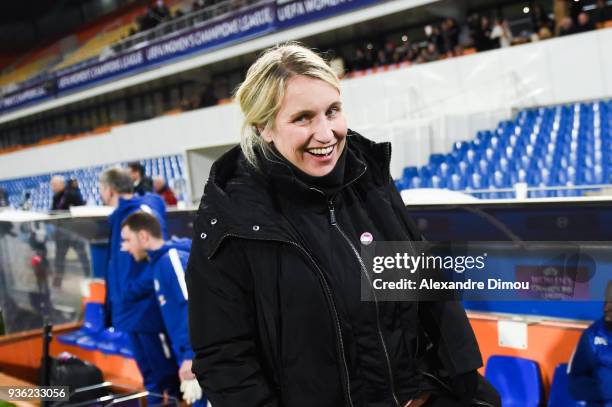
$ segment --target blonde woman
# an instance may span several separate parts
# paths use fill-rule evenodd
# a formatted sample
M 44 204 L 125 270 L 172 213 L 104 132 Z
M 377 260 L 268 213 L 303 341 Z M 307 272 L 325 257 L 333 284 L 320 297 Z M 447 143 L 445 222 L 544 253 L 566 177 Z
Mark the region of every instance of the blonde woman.
M 196 354 L 192 368 L 214 407 L 297 406 L 328 407 L 469 405 L 480 387 L 487 386 L 476 372 L 483 362 L 464 310 L 457 303 L 365 302 L 360 300 L 361 260 L 359 256 L 360 238 L 367 236 L 392 241 L 419 239 L 389 174 L 390 145 L 376 144 L 346 128 L 338 77 L 319 55 L 297 43 L 289 43 L 267 50 L 250 68 L 235 96 L 244 114 L 244 130 L 240 146 L 229 151 L 214 164 L 199 209 L 187 274 L 189 297 L 191 343 Z M 425 348 L 425 332 L 437 352 L 439 365 L 427 372 L 417 361 L 417 348 Z

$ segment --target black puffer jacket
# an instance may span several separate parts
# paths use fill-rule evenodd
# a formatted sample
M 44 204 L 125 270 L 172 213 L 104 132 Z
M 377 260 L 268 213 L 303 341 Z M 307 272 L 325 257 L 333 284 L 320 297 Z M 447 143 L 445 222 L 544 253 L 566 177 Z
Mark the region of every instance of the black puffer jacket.
M 192 368 L 214 407 L 297 406 L 337 407 L 341 406 L 364 407 L 402 406 L 422 391 L 423 381 L 415 360 L 421 334 L 427 330 L 429 339 L 435 342 L 438 358 L 445 370 L 452 376 L 475 370 L 482 365 L 480 353 L 463 308 L 456 302 L 363 302 L 360 298 L 360 235 L 367 231 L 380 241 L 416 240 L 419 236 L 408 217 L 401 199 L 389 174 L 390 148 L 389 143 L 375 144 L 350 130 L 343 188 L 331 198 L 297 179 L 285 163 L 265 162 L 263 173 L 249 168 L 238 146 L 225 154 L 213 166 L 198 213 L 193 244 L 187 273 L 191 342 L 196 355 Z

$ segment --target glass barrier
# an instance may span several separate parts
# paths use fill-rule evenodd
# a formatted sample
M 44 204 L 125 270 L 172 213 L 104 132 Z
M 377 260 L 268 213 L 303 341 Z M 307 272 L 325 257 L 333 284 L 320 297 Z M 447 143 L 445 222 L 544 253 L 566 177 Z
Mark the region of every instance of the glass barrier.
M 105 222 L 100 222 L 90 219 L 67 219 L 62 217 L 55 219 L 20 222 L 0 222 L 0 303 L 3 313 L 5 334 L 9 334 L 27 330 L 40 328 L 46 319 L 53 324 L 76 322 L 80 315 L 82 298 L 87 289 L 87 285 L 92 276 L 91 264 L 90 243 L 106 235 Z
M 82 300 L 87 295 L 89 283 L 93 277 L 104 279 L 106 256 L 109 229 L 106 217 L 81 217 L 75 218 L 62 214 L 35 221 L 0 221 L 0 309 L 1 313 L 0 334 L 11 334 L 41 328 L 45 319 L 54 325 L 79 321 L 82 313 Z M 167 214 L 168 229 L 171 235 L 182 237 L 192 237 L 193 211 L 172 211 Z M 92 247 L 97 252 L 92 257 Z

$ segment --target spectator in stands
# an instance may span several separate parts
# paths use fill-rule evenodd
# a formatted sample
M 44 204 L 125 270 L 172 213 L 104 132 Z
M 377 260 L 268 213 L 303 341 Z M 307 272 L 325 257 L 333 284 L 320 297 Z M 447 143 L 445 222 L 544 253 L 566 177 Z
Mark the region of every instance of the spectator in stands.
M 156 25 L 165 22 L 169 20 L 171 16 L 170 11 L 166 5 L 165 5 L 163 0 L 156 0 L 155 4 L 150 8 L 152 13 L 152 17 L 157 21 Z
M 106 305 L 113 327 L 119 331 L 126 332 L 129 336 L 136 362 L 143 378 L 145 389 L 152 393 L 148 398 L 148 405 L 156 405 L 162 401 L 156 396 L 165 392 L 176 398 L 179 394 L 179 382 L 176 372 L 176 361 L 172 354 L 167 351 L 168 345 L 165 329 L 154 289 L 153 276 L 145 271 L 147 264 L 143 262 L 137 262 L 126 252 L 122 250 L 121 239 L 121 224 L 128 216 L 137 211 L 144 211 L 155 215 L 162 227 L 162 235 L 166 236 L 165 217 L 165 206 L 160 197 L 154 194 L 139 196 L 134 193 L 133 181 L 125 170 L 118 168 L 111 168 L 101 174 L 99 182 L 100 195 L 104 203 L 115 208 L 109 217 L 110 232 L 106 278 Z
M 531 18 L 532 32 L 537 33 L 539 32 L 541 28 L 546 27 L 552 31 L 553 25 L 552 21 L 545 10 L 541 4 L 537 3 L 531 7 L 530 18 Z
M 434 44 L 435 49 L 431 51 L 435 51 L 436 55 L 442 55 L 446 53 L 446 49 L 444 37 L 440 30 L 440 27 L 437 25 L 432 25 L 431 28 L 430 34 L 428 34 L 428 42 Z
M 156 26 L 158 22 L 154 17 L 154 13 L 152 5 L 150 5 L 145 14 L 141 16 L 137 17 L 136 21 L 137 23 L 139 32 L 143 32 L 148 30 Z
M 604 317 L 596 321 L 584 331 L 568 366 L 569 388 L 572 397 L 577 400 L 586 401 L 588 407 L 603 406 L 609 406 L 612 401 L 612 281 L 610 281 L 605 292 Z
M 580 33 L 590 31 L 595 29 L 595 26 L 591 20 L 588 14 L 584 12 L 581 12 L 578 16 L 578 23 L 575 30 L 576 33 Z
M 541 27 L 537 35 L 538 36 L 538 40 L 544 40 L 549 39 L 553 37 L 553 35 L 549 28 L 547 27 Z
M 560 21 L 558 31 L 559 31 L 558 35 L 563 36 L 570 35 L 575 33 L 574 25 L 572 19 L 569 17 L 565 17 Z
M 417 58 L 417 63 L 423 63 L 432 62 L 438 60 L 440 55 L 439 54 L 436 46 L 433 42 L 429 42 L 426 47 L 422 50 Z
M 444 39 L 446 51 L 454 53 L 456 49 L 459 44 L 460 29 L 456 21 L 452 18 L 447 18 L 442 25 L 442 34 Z
M 381 241 L 417 239 L 419 235 L 389 175 L 389 144 L 377 144 L 346 128 L 338 79 L 323 59 L 307 48 L 291 43 L 269 49 L 250 68 L 235 96 L 245 116 L 241 145 L 232 149 L 213 164 L 196 221 L 195 236 L 186 273 L 189 302 L 191 344 L 195 353 L 192 369 L 214 406 L 338 406 L 352 403 L 356 406 L 439 406 L 468 405 L 474 398 L 499 407 L 499 396 L 476 371 L 483 365 L 478 346 L 460 302 L 421 302 L 418 308 L 409 302 L 374 303 L 360 300 L 361 270 L 358 246 L 372 235 Z M 421 367 L 433 375 L 434 380 L 421 379 L 417 369 L 418 348 L 432 351 L 422 359 L 435 364 Z M 435 365 L 448 370 L 445 377 Z
M 491 33 L 491 38 L 494 43 L 494 48 L 503 48 L 510 47 L 512 43 L 513 37 L 508 24 L 507 20 L 501 20 L 496 19 L 494 25 L 493 29 Z
M 86 278 L 91 275 L 89 258 L 87 254 L 85 241 L 70 231 L 57 226 L 54 237 L 56 246 L 54 268 L 53 286 L 57 288 L 61 287 L 65 271 L 65 258 L 69 249 L 72 247 L 78 256 L 82 271 Z M 64 210 L 68 210 L 73 206 L 81 206 L 85 204 L 79 190 L 74 185 L 71 179 L 67 184 L 63 176 L 56 175 L 51 178 L 51 189 L 53 193 L 52 204 L 52 210 L 57 211 Z
M 194 354 L 189 341 L 188 324 L 188 307 L 187 303 L 188 295 L 185 282 L 185 271 L 191 246 L 191 239 L 174 239 L 164 241 L 160 224 L 156 217 L 143 211 L 139 211 L 130 215 L 122 222 L 121 231 L 123 246 L 133 257 L 136 262 L 148 261 L 148 266 L 145 272 L 153 278 L 155 290 L 166 331 L 169 335 L 173 353 L 177 364 L 176 369 L 180 381 L 184 400 L 195 406 L 206 406 L 206 397 L 202 397 L 202 391 L 191 369 Z
M 68 210 L 72 206 L 81 206 L 85 204 L 79 189 L 74 187 L 74 185 L 67 184 L 63 176 L 56 175 L 52 177 L 50 183 L 53 194 L 51 210 L 57 211 L 60 210 Z
M 153 192 L 153 183 L 152 179 L 145 174 L 145 169 L 143 165 L 139 162 L 130 162 L 128 165 L 128 171 L 133 183 L 135 193 L 142 196 L 149 192 Z
M 205 3 L 204 0 L 195 0 L 192 4 L 192 12 L 198 11 L 199 10 L 205 7 Z
M 218 99 L 214 91 L 212 84 L 207 84 L 209 85 L 205 85 L 201 92 L 199 100 L 199 105 L 198 103 L 199 108 L 207 107 L 216 105 L 218 103 Z
M 160 177 L 153 178 L 154 189 L 155 193 L 161 196 L 167 206 L 177 206 L 177 200 L 175 194 L 164 179 Z
M 474 46 L 478 52 L 489 50 L 493 48 L 493 42 L 491 38 L 491 34 L 492 30 L 489 18 L 484 15 L 478 17 L 478 23 L 472 33 Z
M 375 67 L 382 67 L 387 65 L 391 62 L 388 60 L 384 49 L 379 49 L 377 52 L 377 56 L 375 61 L 374 64 Z
M 352 60 L 352 64 L 351 68 L 353 71 L 357 71 L 362 70 L 369 68 L 363 48 L 359 47 L 356 47 L 354 56 Z
M 395 42 L 392 40 L 388 40 L 385 44 L 384 51 L 386 60 L 391 61 L 395 52 L 396 48 L 397 48 Z
M 7 207 L 9 204 L 8 193 L 4 188 L 0 187 L 0 207 Z
M 85 205 L 86 203 L 84 199 L 77 179 L 69 179 L 67 185 L 69 189 L 75 193 L 80 199 Z
M 578 18 L 579 14 L 583 12 L 583 5 L 582 1 L 578 0 L 579 1 L 573 0 L 567 0 L 567 3 L 569 3 L 569 15 L 571 18 L 574 25 L 575 27 L 578 23 Z
M 32 208 L 32 200 L 31 193 L 30 191 L 26 191 L 23 196 L 23 198 L 22 202 L 20 206 L 22 210 L 26 211 L 30 211 Z

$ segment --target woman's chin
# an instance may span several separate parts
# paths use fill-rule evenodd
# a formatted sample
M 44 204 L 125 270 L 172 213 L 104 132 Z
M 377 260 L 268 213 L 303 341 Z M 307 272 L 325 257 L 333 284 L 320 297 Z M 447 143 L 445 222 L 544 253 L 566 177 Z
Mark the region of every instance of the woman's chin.
M 310 176 L 317 177 L 322 177 L 328 175 L 334 168 L 337 160 L 332 160 L 334 161 L 309 163 L 301 170 Z

